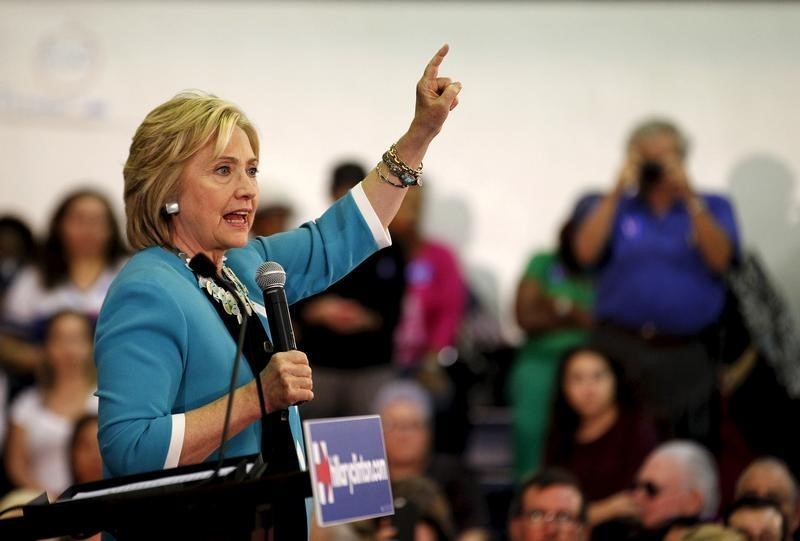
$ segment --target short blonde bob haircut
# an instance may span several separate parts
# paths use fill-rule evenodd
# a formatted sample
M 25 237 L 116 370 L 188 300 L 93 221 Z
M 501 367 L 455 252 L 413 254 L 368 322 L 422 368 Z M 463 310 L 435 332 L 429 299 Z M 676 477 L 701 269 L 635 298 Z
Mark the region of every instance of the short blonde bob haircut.
M 147 115 L 133 137 L 128 158 L 123 169 L 127 237 L 132 248 L 138 250 L 153 246 L 171 246 L 169 227 L 170 218 L 164 211 L 165 204 L 170 201 L 177 200 L 181 189 L 180 178 L 185 162 L 211 141 L 215 140 L 214 157 L 221 156 L 229 142 L 235 127 L 241 128 L 247 136 L 255 156 L 259 157 L 259 140 L 254 127 L 240 109 L 233 104 L 208 93 L 197 91 L 190 91 L 181 93 L 157 107 Z

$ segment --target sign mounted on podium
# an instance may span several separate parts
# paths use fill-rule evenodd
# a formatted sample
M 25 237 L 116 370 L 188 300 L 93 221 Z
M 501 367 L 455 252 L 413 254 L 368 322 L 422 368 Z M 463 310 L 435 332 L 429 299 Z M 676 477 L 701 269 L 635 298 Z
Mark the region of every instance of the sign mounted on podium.
M 317 522 L 322 526 L 327 526 L 393 514 L 394 509 L 381 423 L 379 415 L 303 421 Z

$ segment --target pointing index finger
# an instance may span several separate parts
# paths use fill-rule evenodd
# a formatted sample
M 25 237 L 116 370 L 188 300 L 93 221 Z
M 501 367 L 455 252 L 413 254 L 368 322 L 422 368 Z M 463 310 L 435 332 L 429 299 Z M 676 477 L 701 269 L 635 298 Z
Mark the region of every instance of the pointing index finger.
M 438 69 L 449 50 L 449 44 L 444 44 L 437 52 L 431 60 L 427 65 L 424 72 L 424 78 L 429 79 L 436 79 L 438 76 Z

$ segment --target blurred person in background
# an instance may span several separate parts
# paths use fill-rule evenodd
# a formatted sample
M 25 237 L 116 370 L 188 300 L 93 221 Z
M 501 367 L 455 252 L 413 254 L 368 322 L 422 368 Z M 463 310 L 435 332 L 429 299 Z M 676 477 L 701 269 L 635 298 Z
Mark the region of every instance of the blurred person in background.
M 577 211 L 579 221 L 573 246 L 579 264 L 597 271 L 597 297 L 594 313 L 599 326 L 593 335 L 597 344 L 626 364 L 626 373 L 643 387 L 643 396 L 663 426 L 666 437 L 689 437 L 716 449 L 718 436 L 715 416 L 716 360 L 709 351 L 709 343 L 713 342 L 727 296 L 723 276 L 739 255 L 739 234 L 731 203 L 723 196 L 697 193 L 686 170 L 687 140 L 676 125 L 667 120 L 651 119 L 635 127 L 628 140 L 624 162 L 612 188 L 605 194 L 582 202 Z
M 574 259 L 571 248 L 571 240 L 574 230 L 574 222 L 568 221 L 560 228 L 557 251 L 538 251 L 530 260 L 517 288 L 515 310 L 517 323 L 525 333 L 526 339 L 520 346 L 507 383 L 509 399 L 512 409 L 515 477 L 519 480 L 526 474 L 538 468 L 544 453 L 549 417 L 559 361 L 566 350 L 584 341 L 592 321 L 591 312 L 593 289 L 588 278 Z
M 10 424 L 5 462 L 9 479 L 19 488 L 46 490 L 51 498 L 57 496 L 70 485 L 72 480 L 68 449 L 75 421 L 87 413 L 97 413 L 97 398 L 93 395 L 96 381 L 92 355 L 93 341 L 92 322 L 84 313 L 73 311 L 62 311 L 53 316 L 46 328 L 44 347 L 45 355 L 38 372 L 38 385 L 23 391 L 15 398 L 10 407 Z
M 436 432 L 434 445 L 437 450 L 454 454 L 463 452 L 470 429 L 468 409 L 448 370 L 459 358 L 457 342 L 467 303 L 467 287 L 457 258 L 450 247 L 425 237 L 422 226 L 424 198 L 422 190 L 414 190 L 404 201 L 390 227 L 391 234 L 402 250 L 406 261 L 405 281 L 406 287 L 399 321 L 394 335 L 394 363 L 401 373 L 415 378 L 430 391 L 435 401 Z
M 78 419 L 75 423 L 70 441 L 68 456 L 73 484 L 82 484 L 102 479 L 102 459 L 97 437 L 98 431 L 98 418 L 96 414 L 86 414 Z
M 80 311 L 95 320 L 111 283 L 121 267 L 127 254 L 113 209 L 105 196 L 92 189 L 82 189 L 70 193 L 62 199 L 52 217 L 38 264 L 20 271 L 6 293 L 2 314 L 3 332 L 0 336 L 0 356 L 9 364 L 24 372 L 30 372 L 40 363 L 43 355 L 41 347 L 42 326 L 53 314 L 65 309 Z
M 0 301 L 2 301 L 5 292 L 19 271 L 32 262 L 38 251 L 36 241 L 30 227 L 22 220 L 14 216 L 5 215 L 0 218 Z
M 577 478 L 567 471 L 557 467 L 542 469 L 526 478 L 521 484 L 512 500 L 509 516 L 508 534 L 511 541 L 582 541 L 587 539 L 586 515 L 587 511 L 587 502 Z
M 742 473 L 736 483 L 735 492 L 735 498 L 752 497 L 769 499 L 776 502 L 784 515 L 787 528 L 786 540 L 799 538 L 798 529 L 800 522 L 800 502 L 797 482 L 786 464 L 782 461 L 774 457 L 762 457 L 753 461 Z
M 381 415 L 384 431 L 384 437 L 391 480 L 395 482 L 418 476 L 423 476 L 437 483 L 447 499 L 451 510 L 457 533 L 456 541 L 479 541 L 488 539 L 489 514 L 485 499 L 472 474 L 456 456 L 434 453 L 432 447 L 432 422 L 433 408 L 431 398 L 422 386 L 411 380 L 399 380 L 386 385 L 377 394 L 373 410 Z
M 735 501 L 727 511 L 725 515 L 725 523 L 730 527 L 747 535 L 749 541 L 784 541 L 790 538 L 789 530 L 786 519 L 781 510 L 778 503 L 771 499 L 752 497 L 744 497 Z
M 589 346 L 578 346 L 565 354 L 558 370 L 556 393 L 553 403 L 545 462 L 547 466 L 561 466 L 577 476 L 589 501 L 588 524 L 592 526 L 615 518 L 638 516 L 638 508 L 629 490 L 642 463 L 659 442 L 655 424 L 642 412 L 618 361 Z
M 288 230 L 291 222 L 294 216 L 294 210 L 289 202 L 277 200 L 269 202 L 260 206 L 256 212 L 253 221 L 253 225 L 251 232 L 251 237 L 264 236 L 268 236 Z
M 308 418 L 332 417 L 367 414 L 378 389 L 392 379 L 394 371 L 392 366 L 393 336 L 399 318 L 405 286 L 405 263 L 402 249 L 395 244 L 384 248 L 369 257 L 346 276 L 321 293 L 298 302 L 291 309 L 298 340 L 298 348 L 305 352 L 314 368 L 315 400 L 302 405 L 302 414 Z M 330 185 L 331 201 L 338 200 L 363 179 L 367 172 L 359 164 L 347 162 L 337 165 L 333 170 Z
M 651 452 L 637 473 L 633 488 L 634 501 L 639 510 L 637 522 L 626 519 L 614 519 L 596 526 L 592 532 L 592 540 L 610 540 L 631 539 L 639 541 L 673 540 L 689 527 L 716 517 L 719 500 L 719 488 L 717 468 L 711 453 L 698 443 L 686 440 L 671 440 L 660 445 Z

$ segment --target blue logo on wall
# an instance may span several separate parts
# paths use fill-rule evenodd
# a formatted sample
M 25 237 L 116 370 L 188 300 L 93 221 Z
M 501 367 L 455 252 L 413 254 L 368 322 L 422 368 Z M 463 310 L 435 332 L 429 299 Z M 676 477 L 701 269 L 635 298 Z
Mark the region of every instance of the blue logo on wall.
M 325 526 L 393 514 L 394 510 L 380 416 L 368 416 L 304 421 L 304 430 L 309 459 L 317 520 L 321 526 Z

